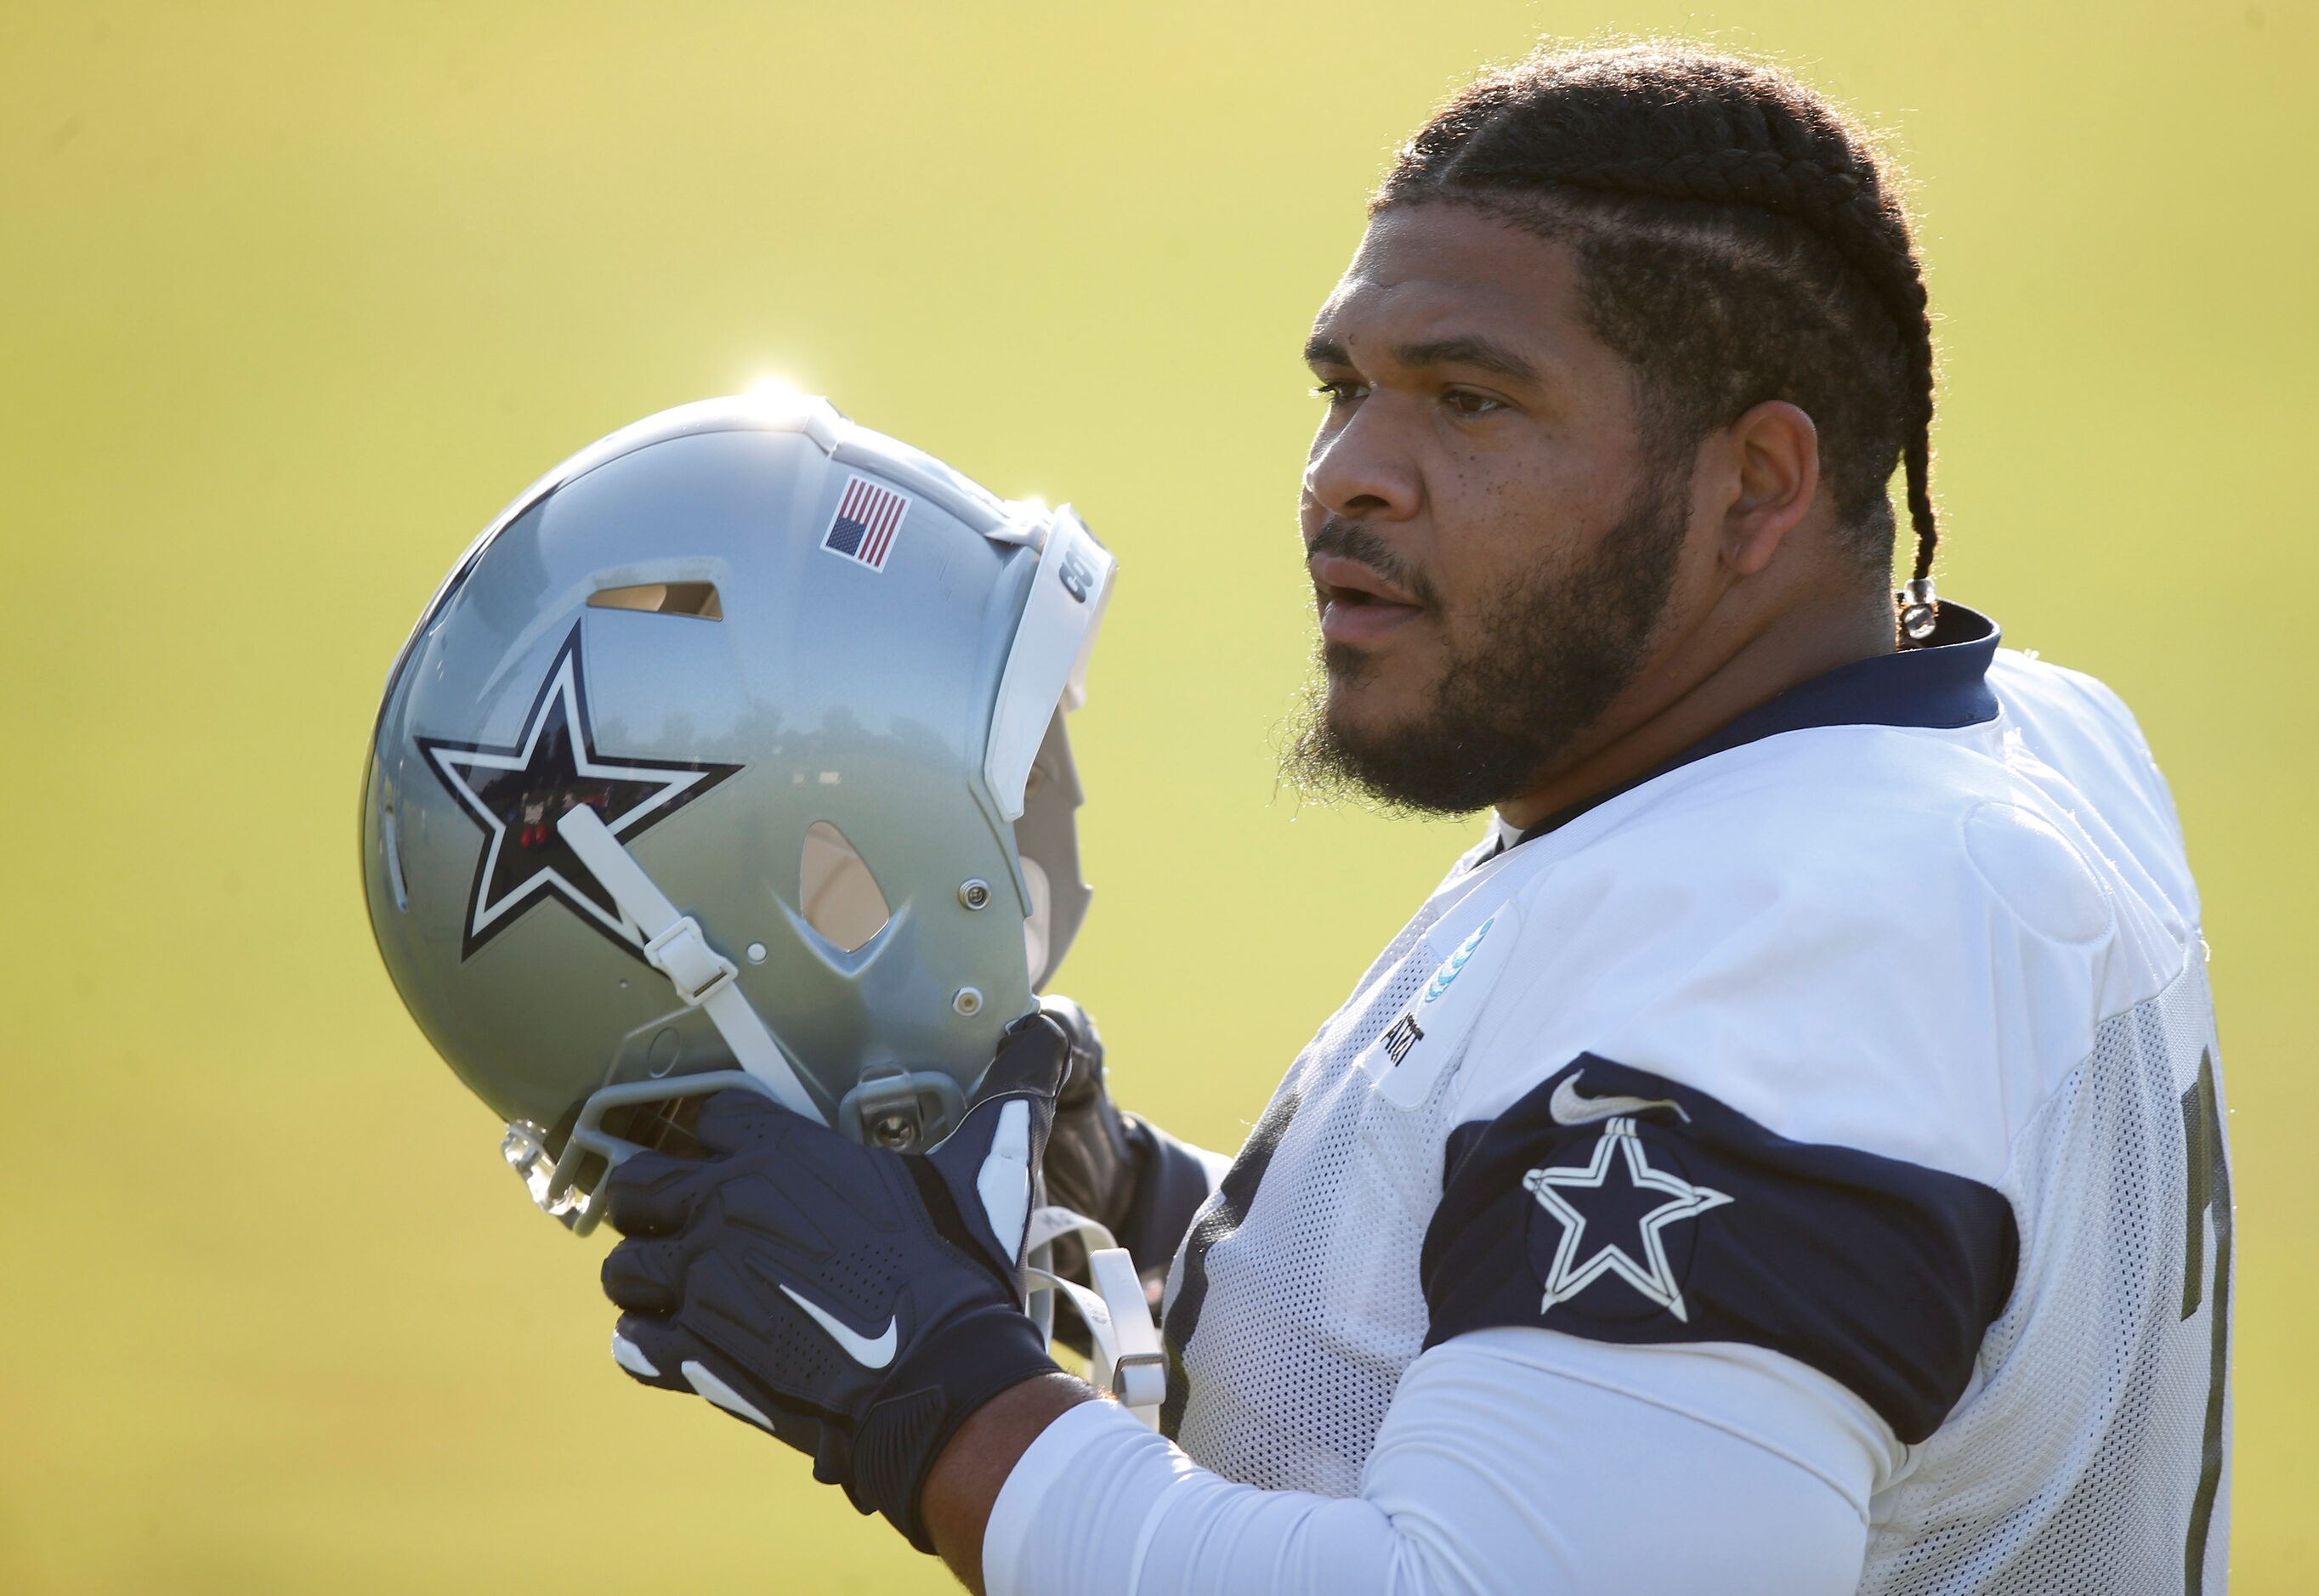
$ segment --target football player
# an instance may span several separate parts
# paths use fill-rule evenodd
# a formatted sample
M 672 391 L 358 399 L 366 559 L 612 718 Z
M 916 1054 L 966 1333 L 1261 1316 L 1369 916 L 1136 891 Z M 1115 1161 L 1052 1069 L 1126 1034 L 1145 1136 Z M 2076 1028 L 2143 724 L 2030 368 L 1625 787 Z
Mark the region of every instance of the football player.
M 699 1393 L 815 1452 L 817 1468 L 982 1589 L 1002 1592 L 2171 1591 L 2222 1589 L 2227 1542 L 2232 1217 L 2221 1087 L 2197 897 L 2168 791 L 2126 708 L 2098 681 L 2001 647 L 1994 621 L 1935 594 L 1930 323 L 1917 257 L 1891 174 L 1839 112 L 1780 72 L 1679 47 L 1541 54 L 1466 88 L 1403 149 L 1305 349 L 1326 407 L 1304 477 L 1303 544 L 1317 603 L 1326 690 L 1293 756 L 1301 774 L 1421 812 L 1495 815 L 1292 1064 L 1228 1172 L 1117 1112 L 1103 1088 L 1094 1028 L 1067 1006 L 1010 1031 L 981 1103 L 931 1156 L 859 1145 L 753 1095 L 711 1097 L 698 1125 L 706 1161 L 639 1153 L 609 1177 L 618 1355 L 637 1379 Z M 1049 1183 L 1166 1271 L 1161 1431 L 1056 1368 L 1016 1299 L 1020 1230 L 993 1196 L 1043 1150 Z M 904 1283 L 869 1322 L 850 1322 L 781 1284 L 790 1256 Z M 1915 564 L 1895 602 L 1888 477 L 1903 470 Z

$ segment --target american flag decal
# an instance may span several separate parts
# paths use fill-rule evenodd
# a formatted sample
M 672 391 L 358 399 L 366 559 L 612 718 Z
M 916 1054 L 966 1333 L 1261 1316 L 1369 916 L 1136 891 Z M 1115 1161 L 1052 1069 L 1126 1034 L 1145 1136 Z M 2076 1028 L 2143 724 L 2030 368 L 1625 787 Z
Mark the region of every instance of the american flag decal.
M 849 479 L 820 546 L 880 573 L 894 546 L 896 534 L 911 501 L 907 497 L 856 474 Z

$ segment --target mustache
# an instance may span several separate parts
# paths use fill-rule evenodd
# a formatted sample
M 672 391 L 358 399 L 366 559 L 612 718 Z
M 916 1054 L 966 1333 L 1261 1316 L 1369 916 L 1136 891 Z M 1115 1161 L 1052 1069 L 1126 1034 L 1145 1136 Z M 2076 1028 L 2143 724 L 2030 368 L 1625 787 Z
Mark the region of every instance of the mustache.
M 1438 608 L 1436 591 L 1423 572 L 1399 555 L 1385 538 L 1362 523 L 1332 513 L 1326 517 L 1313 537 L 1304 545 L 1307 560 L 1316 555 L 1331 555 L 1349 559 L 1369 567 L 1394 586 L 1405 592 L 1427 609 Z

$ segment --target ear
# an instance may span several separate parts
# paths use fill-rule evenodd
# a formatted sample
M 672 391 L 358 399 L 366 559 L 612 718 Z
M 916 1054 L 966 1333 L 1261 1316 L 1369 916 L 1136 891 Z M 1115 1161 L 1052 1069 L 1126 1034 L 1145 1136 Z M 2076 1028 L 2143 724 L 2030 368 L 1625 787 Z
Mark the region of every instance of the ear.
M 1725 509 L 1719 548 L 1725 563 L 1740 576 L 1752 576 L 1763 571 L 1815 502 L 1820 473 L 1817 425 L 1803 410 L 1785 401 L 1765 401 L 1745 412 L 1725 431 L 1729 464 L 1737 479 L 1732 496 Z

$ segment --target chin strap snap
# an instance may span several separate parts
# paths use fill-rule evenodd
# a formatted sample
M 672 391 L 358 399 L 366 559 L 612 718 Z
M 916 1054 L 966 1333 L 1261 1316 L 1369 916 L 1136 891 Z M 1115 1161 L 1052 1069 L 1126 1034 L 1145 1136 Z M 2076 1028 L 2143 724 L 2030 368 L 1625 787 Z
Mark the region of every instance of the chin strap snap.
M 1929 639 L 1936 628 L 1938 618 L 1938 602 L 1933 580 L 1929 576 L 1910 580 L 1899 595 L 1899 626 L 1903 637 L 1911 645 L 1921 645 Z
M 1087 1247 L 1092 1290 L 1034 1267 L 1024 1272 L 1033 1291 L 1051 1291 L 1071 1303 L 1087 1327 L 1092 1350 L 1088 1372 L 1090 1384 L 1108 1392 L 1148 1427 L 1157 1429 L 1166 1387 L 1166 1359 L 1141 1280 L 1131 1258 L 1104 1225 L 1063 1208 L 1044 1205 L 1033 1211 L 1026 1236 L 1026 1257 L 1067 1234 L 1077 1234 Z
M 647 961 L 669 978 L 682 1002 L 703 1010 L 744 1069 L 783 1105 L 817 1123 L 826 1123 L 779 1045 L 735 981 L 735 966 L 709 944 L 696 920 L 680 913 L 588 805 L 576 805 L 557 821 L 557 832 L 646 938 L 643 951 Z

